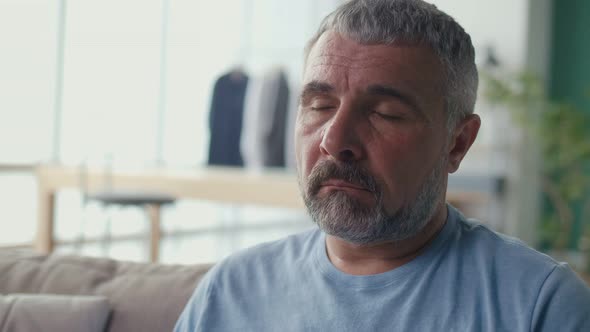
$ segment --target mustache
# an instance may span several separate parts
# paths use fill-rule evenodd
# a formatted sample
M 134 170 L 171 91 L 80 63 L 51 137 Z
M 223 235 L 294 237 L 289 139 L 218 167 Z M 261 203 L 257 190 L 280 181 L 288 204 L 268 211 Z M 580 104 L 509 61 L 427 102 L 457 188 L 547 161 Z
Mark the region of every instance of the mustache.
M 339 179 L 364 188 L 378 196 L 380 192 L 380 189 L 374 177 L 365 169 L 353 163 L 344 163 L 338 164 L 332 161 L 325 160 L 316 165 L 312 170 L 308 179 L 308 195 L 313 196 L 317 194 L 324 182 L 333 179 Z

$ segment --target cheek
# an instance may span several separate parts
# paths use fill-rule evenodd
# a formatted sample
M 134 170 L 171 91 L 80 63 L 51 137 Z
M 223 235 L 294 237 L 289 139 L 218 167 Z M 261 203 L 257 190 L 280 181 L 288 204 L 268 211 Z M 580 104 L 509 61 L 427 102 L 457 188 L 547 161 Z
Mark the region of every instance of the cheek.
M 305 125 L 298 122 L 295 129 L 295 149 L 298 172 L 305 178 L 310 172 L 320 155 L 320 147 L 319 149 L 320 142 L 318 130 L 315 130 Z
M 433 145 L 436 145 L 428 135 L 421 135 L 415 132 L 400 132 L 402 131 L 379 138 L 379 140 L 373 140 L 367 150 L 370 154 L 369 158 L 375 173 L 380 175 L 382 181 L 391 189 L 396 188 L 396 190 L 409 186 L 421 178 L 427 165 L 431 164 L 433 159 L 432 155 Z
M 391 160 L 397 160 L 401 163 L 413 153 L 420 149 L 420 142 L 421 138 L 416 134 L 409 132 L 398 131 L 396 132 L 381 136 L 380 138 L 372 140 L 369 144 L 371 146 L 366 150 L 370 151 L 374 151 L 379 154 L 374 156 L 374 159 Z

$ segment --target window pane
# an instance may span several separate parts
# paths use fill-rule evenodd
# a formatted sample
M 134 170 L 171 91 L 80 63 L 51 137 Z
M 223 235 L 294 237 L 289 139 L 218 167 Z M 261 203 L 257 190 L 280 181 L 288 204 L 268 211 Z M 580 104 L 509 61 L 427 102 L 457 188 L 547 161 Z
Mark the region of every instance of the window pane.
M 0 2 L 0 163 L 27 163 L 49 159 L 52 151 L 53 111 L 55 74 L 56 34 L 58 7 L 58 1 L 13 0 Z
M 110 156 L 119 161 L 138 163 L 153 161 L 155 157 L 157 113 L 159 86 L 161 11 L 161 1 L 130 0 L 124 1 L 111 0 L 101 1 L 68 1 L 65 50 L 62 131 L 62 159 L 66 162 L 79 162 L 87 158 L 100 160 Z
M 37 188 L 34 176 L 30 174 L 16 173 L 0 173 L 0 191 L 0 205 L 2 208 L 2 219 L 0 226 L 3 230 L 0 234 L 0 245 L 20 244 L 31 243 L 35 234 L 36 227 L 37 207 L 36 194 Z

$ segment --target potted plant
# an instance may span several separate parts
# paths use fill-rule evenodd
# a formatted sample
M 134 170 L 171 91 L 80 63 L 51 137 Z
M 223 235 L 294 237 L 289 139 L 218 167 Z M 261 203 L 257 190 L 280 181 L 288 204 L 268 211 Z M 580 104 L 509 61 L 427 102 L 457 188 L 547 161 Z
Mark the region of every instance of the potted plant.
M 551 100 L 546 94 L 542 82 L 536 75 L 526 72 L 509 74 L 489 71 L 483 71 L 482 76 L 485 87 L 484 94 L 492 104 L 501 105 L 508 109 L 517 123 L 531 140 L 536 142 L 540 157 L 540 180 L 543 197 L 546 206 L 543 210 L 539 228 L 540 241 L 539 246 L 543 249 L 562 253 L 569 249 L 573 249 L 585 255 L 585 269 L 590 273 L 590 109 L 586 112 L 566 102 Z

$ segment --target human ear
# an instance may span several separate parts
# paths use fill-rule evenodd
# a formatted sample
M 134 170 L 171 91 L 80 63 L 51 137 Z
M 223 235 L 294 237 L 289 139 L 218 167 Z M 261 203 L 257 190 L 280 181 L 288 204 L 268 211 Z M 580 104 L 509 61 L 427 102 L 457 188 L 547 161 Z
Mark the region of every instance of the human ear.
M 470 114 L 457 124 L 450 139 L 448 155 L 448 173 L 454 173 L 459 167 L 461 162 L 475 140 L 477 136 L 481 123 L 480 117 L 476 114 Z

